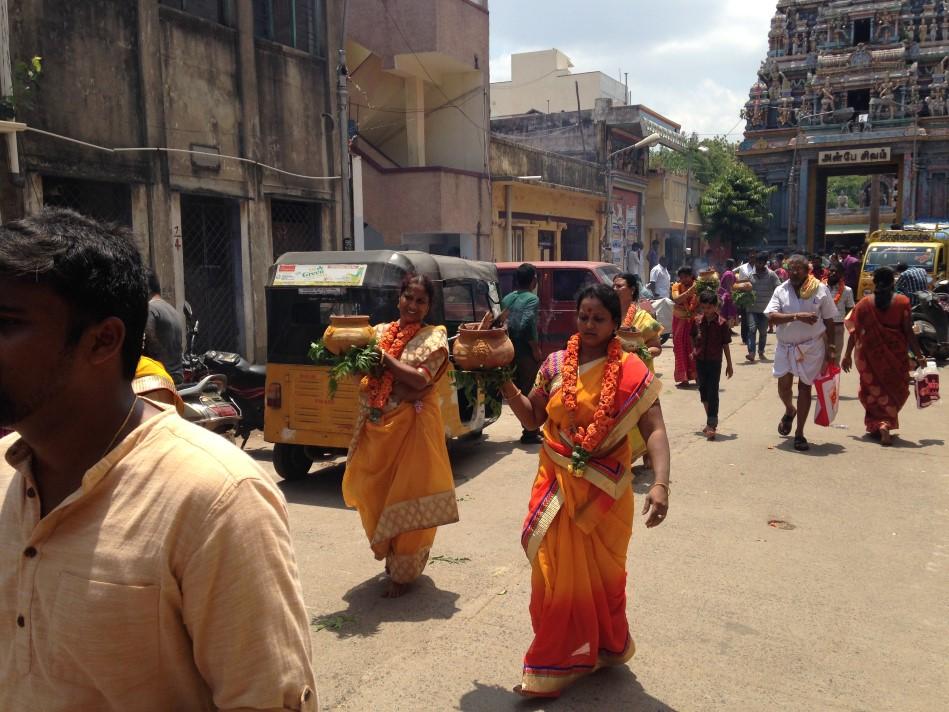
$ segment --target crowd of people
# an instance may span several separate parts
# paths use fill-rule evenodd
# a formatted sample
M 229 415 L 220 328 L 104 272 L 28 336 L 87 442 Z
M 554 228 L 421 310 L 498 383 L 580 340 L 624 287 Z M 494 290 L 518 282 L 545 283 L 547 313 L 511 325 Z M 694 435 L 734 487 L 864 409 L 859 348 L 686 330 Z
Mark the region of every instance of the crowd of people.
M 132 384 L 141 375 L 143 343 L 177 318 L 162 305 L 156 280 L 150 284 L 130 233 L 63 209 L 0 226 L 0 374 L 17 374 L 0 380 L 0 426 L 16 427 L 0 446 L 0 709 L 139 709 L 213 709 L 316 709 L 309 627 L 288 527 L 287 505 L 275 484 L 249 457 L 223 439 L 176 416 L 174 405 L 137 395 Z M 641 509 L 647 529 L 663 524 L 669 512 L 670 454 L 654 360 L 662 351 L 662 328 L 647 308 L 639 274 L 622 272 L 611 284 L 587 285 L 576 297 L 576 330 L 563 349 L 540 358 L 535 270 L 523 264 L 504 304 L 517 372 L 500 390 L 523 428 L 522 442 L 541 444 L 520 542 L 531 565 L 530 614 L 534 633 L 515 692 L 530 697 L 557 697 L 576 679 L 604 666 L 625 664 L 635 651 L 626 613 L 627 555 L 634 520 L 632 463 L 645 456 L 651 476 Z M 735 375 L 730 348 L 739 316 L 749 363 L 764 358 L 770 325 L 777 341 L 773 367 L 784 409 L 777 428 L 800 450 L 809 449 L 804 433 L 814 379 L 840 357 L 839 325 L 850 326 L 842 368 L 858 367 L 867 431 L 889 445 L 907 396 L 908 349 L 923 363 L 894 270 L 879 268 L 874 274 L 875 293 L 854 305 L 850 254 L 825 265 L 817 259 L 753 254 L 739 266 L 725 263 L 719 291 L 701 289 L 691 266 L 680 267 L 667 289 L 673 310 L 674 383 L 698 386 L 710 441 L 719 429 L 719 378 Z M 438 528 L 459 518 L 436 386 L 450 368 L 446 328 L 425 324 L 436 293 L 428 277 L 409 274 L 400 285 L 397 320 L 375 326 L 380 366 L 362 382 L 360 411 L 343 478 L 343 499 L 358 510 L 372 554 L 385 565 L 387 597 L 400 597 L 425 569 Z M 648 288 L 663 294 L 669 269 L 657 255 Z M 180 366 L 171 357 L 163 376 L 174 383 Z M 746 291 L 754 297 L 739 311 L 732 297 Z M 632 333 L 640 340 L 631 348 L 621 338 Z

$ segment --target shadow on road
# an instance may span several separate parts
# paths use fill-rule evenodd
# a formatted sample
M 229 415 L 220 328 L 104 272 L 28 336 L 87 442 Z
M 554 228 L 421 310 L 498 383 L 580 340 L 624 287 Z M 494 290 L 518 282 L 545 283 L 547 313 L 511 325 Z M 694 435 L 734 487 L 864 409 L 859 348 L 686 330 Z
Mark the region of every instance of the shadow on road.
M 789 437 L 781 443 L 775 446 L 775 449 L 807 457 L 823 457 L 842 454 L 847 451 L 844 446 L 836 443 L 824 443 L 814 442 L 809 439 L 810 450 L 801 452 L 795 450 L 793 438 Z
M 898 435 L 893 435 L 892 449 L 921 449 L 931 447 L 941 447 L 945 445 L 945 441 L 941 439 L 921 439 L 917 442 L 905 439 Z M 872 444 L 880 448 L 879 438 L 874 439 L 868 433 L 861 435 L 851 435 L 850 438 L 858 442 Z
M 335 612 L 313 614 L 313 622 L 338 622 L 338 628 L 326 627 L 322 632 L 333 633 L 339 638 L 370 637 L 379 632 L 380 623 L 393 621 L 404 622 L 422 622 L 432 620 L 448 620 L 461 609 L 456 606 L 459 594 L 437 588 L 431 578 L 425 575 L 418 578 L 406 594 L 396 599 L 381 598 L 388 579 L 380 574 L 361 583 L 349 590 L 343 597 L 348 607 Z
M 512 692 L 513 685 L 509 688 L 493 685 L 484 685 L 473 680 L 475 689 L 462 696 L 457 708 L 463 712 L 494 712 L 500 710 L 509 710 L 516 712 L 551 710 L 568 710 L 575 712 L 610 710 L 640 710 L 652 712 L 676 712 L 673 708 L 648 694 L 628 666 L 602 669 L 577 682 L 567 690 L 559 700 L 523 698 Z
M 538 452 L 540 445 L 524 445 L 514 440 L 507 441 L 484 439 L 475 440 L 457 440 L 449 443 L 449 451 L 455 483 L 463 483 L 487 471 L 486 463 L 496 463 L 517 449 Z
M 738 433 L 726 433 L 716 432 L 715 440 L 710 442 L 727 441 L 733 441 L 738 439 Z M 694 435 L 698 436 L 701 438 L 705 438 L 705 435 L 700 431 L 694 431 Z
M 343 464 L 336 464 L 315 469 L 305 478 L 298 480 L 282 480 L 276 484 L 281 490 L 289 503 L 311 505 L 344 509 L 346 508 L 342 495 L 342 481 L 344 470 Z

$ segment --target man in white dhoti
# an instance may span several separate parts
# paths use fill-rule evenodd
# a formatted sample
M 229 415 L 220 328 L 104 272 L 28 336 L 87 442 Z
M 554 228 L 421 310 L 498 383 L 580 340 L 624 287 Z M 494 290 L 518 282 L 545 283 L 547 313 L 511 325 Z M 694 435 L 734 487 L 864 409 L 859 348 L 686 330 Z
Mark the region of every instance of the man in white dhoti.
M 765 311 L 771 324 L 775 325 L 777 341 L 772 374 L 778 378 L 778 393 L 785 406 L 785 413 L 778 426 L 778 433 L 783 436 L 789 435 L 796 415 L 797 423 L 794 439 L 794 450 L 808 451 L 809 445 L 804 435 L 804 428 L 811 405 L 811 385 L 834 357 L 835 343 L 835 319 L 837 308 L 828 288 L 810 273 L 808 260 L 801 255 L 793 255 L 788 262 L 789 279 L 777 287 Z M 793 380 L 798 377 L 798 391 L 796 408 L 793 396 Z

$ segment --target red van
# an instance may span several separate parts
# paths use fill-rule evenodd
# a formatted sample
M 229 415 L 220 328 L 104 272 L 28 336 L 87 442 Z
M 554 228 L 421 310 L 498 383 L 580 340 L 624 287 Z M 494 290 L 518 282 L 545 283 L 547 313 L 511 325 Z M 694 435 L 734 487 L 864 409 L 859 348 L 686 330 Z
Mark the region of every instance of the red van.
M 615 265 L 601 262 L 530 262 L 537 270 L 538 284 L 537 289 L 540 305 L 538 327 L 541 349 L 544 356 L 565 348 L 568 338 L 576 332 L 576 296 L 582 288 L 598 282 L 611 285 L 613 278 L 621 272 Z M 497 264 L 502 296 L 515 290 L 515 271 L 521 263 L 505 262 Z

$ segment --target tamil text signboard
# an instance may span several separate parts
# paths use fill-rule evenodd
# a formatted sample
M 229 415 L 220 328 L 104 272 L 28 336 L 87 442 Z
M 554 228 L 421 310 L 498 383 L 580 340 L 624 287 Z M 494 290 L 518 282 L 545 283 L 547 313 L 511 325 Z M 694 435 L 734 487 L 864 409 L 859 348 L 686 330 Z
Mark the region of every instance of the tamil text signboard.
M 819 152 L 818 162 L 819 166 L 857 165 L 892 161 L 892 153 L 890 148 L 886 147 L 877 148 L 856 149 Z

